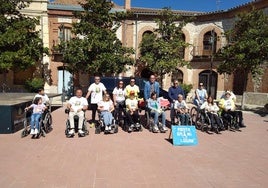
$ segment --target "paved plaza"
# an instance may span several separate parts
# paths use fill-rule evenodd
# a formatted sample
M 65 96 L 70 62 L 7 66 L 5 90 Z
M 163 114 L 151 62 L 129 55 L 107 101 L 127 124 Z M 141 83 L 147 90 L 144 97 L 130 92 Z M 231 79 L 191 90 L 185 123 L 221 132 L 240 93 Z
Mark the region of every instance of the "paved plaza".
M 90 134 L 83 138 L 66 138 L 64 133 L 66 117 L 63 107 L 53 111 L 53 131 L 46 136 L 34 140 L 29 137 L 21 138 L 21 131 L 11 134 L 0 134 L 0 186 L 4 188 L 42 187 L 63 188 L 81 187 L 86 188 L 104 188 L 108 187 L 115 188 L 148 188 L 187 187 L 191 188 L 200 187 L 227 188 L 250 187 L 268 187 L 268 118 L 251 112 L 245 112 L 244 117 L 247 127 L 240 132 L 223 131 L 220 135 L 214 134 L 210 135 L 197 130 L 198 146 L 175 146 L 168 140 L 169 132 L 162 134 L 153 134 L 148 131 L 127 133 L 119 129 L 119 133 L 114 135 L 94 134 L 94 129 L 90 128 Z M 90 111 L 87 111 L 87 118 L 91 117 Z

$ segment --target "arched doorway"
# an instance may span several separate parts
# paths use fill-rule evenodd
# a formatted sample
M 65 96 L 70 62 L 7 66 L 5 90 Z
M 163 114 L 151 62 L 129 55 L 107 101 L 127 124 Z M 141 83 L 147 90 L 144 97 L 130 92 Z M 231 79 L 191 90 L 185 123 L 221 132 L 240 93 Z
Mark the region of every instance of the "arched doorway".
M 217 90 L 217 86 L 218 74 L 214 71 L 206 70 L 199 73 L 199 84 L 201 81 L 204 85 L 204 86 L 207 90 L 208 94 L 212 96 L 214 98 L 216 98 Z
M 58 93 L 62 93 L 65 92 L 65 96 L 69 98 L 72 96 L 73 96 L 73 76 L 68 70 L 64 69 L 62 68 L 64 67 L 59 67 L 58 70 Z
M 183 72 L 181 70 L 177 69 L 175 69 L 172 73 L 171 81 L 175 80 L 175 79 L 179 81 L 180 84 L 183 83 Z

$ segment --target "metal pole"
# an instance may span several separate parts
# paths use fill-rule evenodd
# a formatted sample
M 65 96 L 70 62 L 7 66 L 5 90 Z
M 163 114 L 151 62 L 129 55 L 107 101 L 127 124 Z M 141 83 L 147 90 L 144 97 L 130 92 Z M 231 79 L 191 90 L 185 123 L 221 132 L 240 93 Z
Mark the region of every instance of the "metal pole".
M 215 44 L 214 46 L 215 39 L 215 35 L 214 35 L 215 33 L 214 28 L 211 32 L 211 52 L 212 50 L 211 55 L 210 69 L 209 80 L 209 94 L 212 95 L 212 72 L 213 64 L 214 52 Z
M 66 100 L 65 85 L 65 68 L 64 59 L 65 47 L 63 51 L 62 50 L 62 55 L 63 59 L 62 60 L 63 65 L 62 72 L 63 70 L 62 76 L 63 74 L 62 83 L 63 81 L 62 86 L 62 102 L 65 102 Z M 62 37 L 61 36 L 61 41 L 64 42 L 65 42 L 65 29 L 64 24 L 61 24 L 60 29 Z

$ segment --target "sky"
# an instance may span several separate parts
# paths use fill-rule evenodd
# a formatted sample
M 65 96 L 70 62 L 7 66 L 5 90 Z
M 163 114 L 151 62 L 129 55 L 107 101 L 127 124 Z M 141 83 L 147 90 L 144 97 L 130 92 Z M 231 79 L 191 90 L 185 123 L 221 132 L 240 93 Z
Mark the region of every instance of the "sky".
M 134 7 L 154 8 L 158 8 L 160 9 L 164 7 L 169 7 L 173 10 L 178 10 L 197 11 L 208 12 L 220 10 L 226 10 L 234 7 L 249 2 L 253 1 L 251 0 L 131 0 L 131 6 Z M 115 3 L 123 7 L 125 0 L 111 0 Z

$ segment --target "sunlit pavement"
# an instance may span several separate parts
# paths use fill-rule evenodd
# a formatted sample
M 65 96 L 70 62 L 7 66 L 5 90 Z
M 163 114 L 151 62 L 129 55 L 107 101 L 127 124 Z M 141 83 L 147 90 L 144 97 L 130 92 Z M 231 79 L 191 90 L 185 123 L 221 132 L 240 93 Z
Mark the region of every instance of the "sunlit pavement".
M 21 139 L 21 131 L 11 134 L 0 134 L 0 187 L 12 187 L 17 188 L 28 187 L 97 187 L 101 188 L 110 187 L 118 188 L 141 187 L 165 188 L 170 187 L 224 187 L 234 187 L 268 187 L 268 117 L 262 117 L 257 114 L 245 112 L 244 117 L 247 127 L 238 132 L 224 131 L 220 135 L 197 132 L 199 142 L 197 146 L 175 146 L 168 140 L 169 132 L 162 134 L 153 134 L 146 129 L 142 132 L 127 133 L 119 129 L 119 134 L 107 135 L 102 134 L 96 135 L 93 128 L 89 128 L 90 134 L 83 138 L 78 138 L 77 134 L 74 138 L 66 138 L 64 132 L 67 115 L 63 113 L 65 108 L 60 108 L 53 112 L 53 131 L 40 139 L 31 139 L 30 136 Z M 87 118 L 91 117 L 90 111 L 87 111 Z

